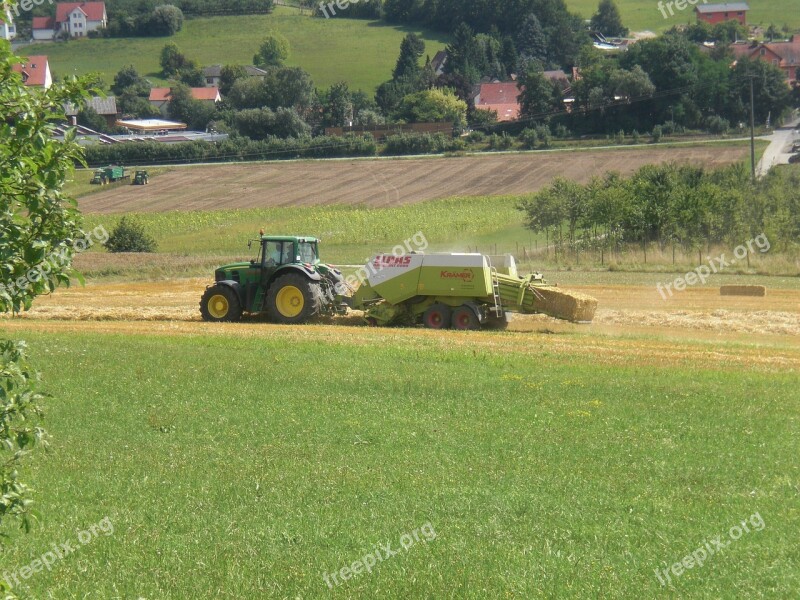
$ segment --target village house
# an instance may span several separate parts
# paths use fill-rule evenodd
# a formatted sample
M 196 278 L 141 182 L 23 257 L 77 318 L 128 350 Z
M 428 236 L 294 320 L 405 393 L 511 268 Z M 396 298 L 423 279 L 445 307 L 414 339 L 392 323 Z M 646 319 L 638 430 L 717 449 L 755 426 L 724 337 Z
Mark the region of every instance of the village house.
M 219 87 L 221 81 L 222 65 L 212 65 L 203 69 L 203 75 L 205 79 L 207 87 Z M 244 67 L 247 77 L 266 77 L 267 72 L 254 66 L 249 65 Z
M 742 26 L 747 26 L 746 14 L 749 9 L 748 3 L 738 3 L 706 4 L 701 4 L 696 7 L 697 21 L 703 21 L 712 25 L 732 20 L 737 20 Z
M 21 74 L 25 86 L 30 87 L 36 87 L 45 89 L 49 89 L 52 84 L 52 77 L 47 56 L 29 56 L 24 64 L 14 64 L 12 67 L 13 71 Z
M 504 82 L 494 81 L 481 83 L 474 88 L 473 103 L 476 109 L 497 112 L 497 122 L 505 122 L 517 120 L 520 116 L 521 108 L 519 97 L 521 90 L 517 81 L 510 81 Z M 564 70 L 552 70 L 544 71 L 543 75 L 558 87 L 565 102 L 569 102 L 567 98 L 571 92 L 571 84 Z
M 158 109 L 162 115 L 167 115 L 167 109 L 172 96 L 172 88 L 167 87 L 165 88 L 152 88 L 150 93 L 149 100 L 152 106 Z M 222 100 L 218 87 L 204 87 L 202 88 L 190 88 L 192 98 L 200 101 L 217 103 Z
M 796 86 L 800 81 L 800 34 L 795 34 L 789 41 L 758 43 L 759 42 L 736 44 L 732 44 L 731 49 L 736 60 L 746 59 L 765 61 L 779 68 L 785 73 L 788 85 Z
M 106 28 L 108 23 L 105 2 L 68 2 L 56 4 L 56 17 L 34 17 L 32 27 L 34 40 L 52 40 L 62 36 L 77 38 L 78 37 L 85 37 L 91 32 Z
M 0 17 L 0 39 L 11 41 L 16 37 L 16 28 L 11 13 L 10 9 L 6 8 L 5 12 Z

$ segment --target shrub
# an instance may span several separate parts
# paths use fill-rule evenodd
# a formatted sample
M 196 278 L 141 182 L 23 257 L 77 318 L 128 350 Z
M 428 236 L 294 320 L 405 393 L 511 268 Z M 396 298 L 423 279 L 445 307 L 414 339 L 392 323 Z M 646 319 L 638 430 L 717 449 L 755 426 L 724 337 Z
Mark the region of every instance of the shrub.
M 714 115 L 709 117 L 706 121 L 706 127 L 710 133 L 715 134 L 724 134 L 729 130 L 730 126 L 729 121 L 717 115 Z
M 504 132 L 500 135 L 496 134 L 492 134 L 489 139 L 489 145 L 490 149 L 495 150 L 505 150 L 510 149 L 513 145 L 513 138 L 506 132 Z
M 548 148 L 551 146 L 552 136 L 548 126 L 544 125 L 536 126 L 536 132 L 538 136 L 541 143 L 541 148 Z
M 532 128 L 526 128 L 519 134 L 519 139 L 525 149 L 529 149 L 531 150 L 535 148 L 539 140 L 539 137 L 536 130 Z
M 155 239 L 148 235 L 141 224 L 134 220 L 124 216 L 111 233 L 104 245 L 107 250 L 112 253 L 127 252 L 155 252 L 157 245 Z
M 652 131 L 652 139 L 653 143 L 659 143 L 663 136 L 663 130 L 660 125 L 656 125 Z
M 631 134 L 632 140 L 634 144 L 638 144 L 640 140 L 640 136 L 639 132 L 635 129 L 634 129 Z
M 565 139 L 570 136 L 570 131 L 566 126 L 562 124 L 558 124 L 555 128 L 554 133 L 555 137 L 559 139 Z
M 486 134 L 481 131 L 472 131 L 467 137 L 468 140 L 474 144 L 479 144 L 486 141 Z

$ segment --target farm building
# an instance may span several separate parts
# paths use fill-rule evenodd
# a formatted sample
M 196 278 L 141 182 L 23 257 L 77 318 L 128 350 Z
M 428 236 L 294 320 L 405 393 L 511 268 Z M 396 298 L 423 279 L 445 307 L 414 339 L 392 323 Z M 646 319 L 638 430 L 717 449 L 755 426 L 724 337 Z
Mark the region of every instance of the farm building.
M 95 111 L 100 116 L 104 118 L 109 128 L 114 127 L 119 116 L 115 96 L 108 96 L 104 98 L 96 97 L 89 98 L 84 104 Z M 65 115 L 70 118 L 71 123 L 75 124 L 80 109 L 74 105 L 68 104 L 65 107 Z
M 105 2 L 69 2 L 56 4 L 56 17 L 34 17 L 32 25 L 34 40 L 52 40 L 59 36 L 78 37 L 86 37 L 90 32 L 105 28 L 108 22 Z
M 703 21 L 713 25 L 719 23 L 731 20 L 737 20 L 741 25 L 746 25 L 746 14 L 749 9 L 748 3 L 725 3 L 721 4 L 708 4 L 698 5 L 696 8 L 697 17 L 698 21 Z

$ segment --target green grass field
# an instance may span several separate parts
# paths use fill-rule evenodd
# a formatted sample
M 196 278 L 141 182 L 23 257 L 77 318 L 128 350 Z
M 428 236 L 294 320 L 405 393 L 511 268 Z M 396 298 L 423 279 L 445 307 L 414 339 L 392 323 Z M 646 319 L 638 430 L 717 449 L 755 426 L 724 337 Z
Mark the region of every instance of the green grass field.
M 47 404 L 53 451 L 26 463 L 25 479 L 34 485 L 41 522 L 30 535 L 16 534 L 2 560 L 2 572 L 17 572 L 55 545 L 72 541 L 79 549 L 25 582 L 24 597 L 107 598 L 414 598 L 653 598 L 665 592 L 654 572 L 680 560 L 757 513 L 764 523 L 672 581 L 676 597 L 792 597 L 800 584 L 796 536 L 800 523 L 796 505 L 798 395 L 795 375 L 721 363 L 666 365 L 642 361 L 622 367 L 548 348 L 553 336 L 504 334 L 500 345 L 478 345 L 480 334 L 463 340 L 381 335 L 368 344 L 344 330 L 273 328 L 249 325 L 192 336 L 24 333 L 54 398 Z M 385 544 L 400 552 L 330 591 L 322 574 L 338 571 Z M 108 517 L 114 534 L 100 534 L 82 547 L 77 533 Z M 427 524 L 435 539 L 424 538 L 402 551 L 403 536 Z M 522 350 L 532 344 L 543 348 L 534 355 Z
M 175 41 L 186 55 L 203 65 L 237 63 L 249 64 L 268 30 L 272 29 L 284 35 L 291 44 L 290 66 L 300 66 L 309 72 L 318 87 L 327 87 L 339 81 L 347 81 L 353 89 L 361 89 L 371 93 L 381 83 L 391 78 L 402 39 L 410 30 L 421 34 L 426 43 L 426 51 L 431 57 L 445 46 L 446 40 L 439 34 L 361 20 L 319 19 L 300 15 L 296 10 L 278 7 L 273 14 L 236 17 L 199 18 L 187 20 L 182 31 L 170 38 L 84 39 L 63 43 L 26 46 L 22 51 L 26 55 L 47 54 L 55 77 L 99 71 L 108 85 L 112 84 L 114 75 L 125 65 L 132 64 L 155 83 L 165 83 L 160 79 L 159 54 L 166 42 Z
M 681 11 L 675 10 L 672 17 L 667 10 L 668 19 L 665 19 L 658 6 L 657 0 L 615 0 L 620 10 L 625 26 L 634 31 L 650 30 L 655 32 L 667 29 L 675 25 L 696 22 L 696 17 L 693 5 L 687 3 L 687 8 Z M 780 28 L 785 24 L 794 29 L 800 28 L 800 0 L 750 0 L 748 3 L 751 9 L 748 14 L 748 23 L 764 25 L 774 24 Z M 567 7 L 588 19 L 596 12 L 599 0 L 566 0 Z

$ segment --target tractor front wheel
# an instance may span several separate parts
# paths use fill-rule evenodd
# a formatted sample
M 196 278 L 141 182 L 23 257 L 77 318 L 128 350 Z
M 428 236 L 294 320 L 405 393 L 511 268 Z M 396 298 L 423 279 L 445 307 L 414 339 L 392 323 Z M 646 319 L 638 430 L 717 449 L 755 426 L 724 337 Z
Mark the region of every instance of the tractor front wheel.
M 215 285 L 208 288 L 203 295 L 200 304 L 200 309 L 203 320 L 214 322 L 223 322 L 238 321 L 242 315 L 242 308 L 237 294 L 230 287 L 219 285 Z
M 270 287 L 267 294 L 267 309 L 272 321 L 283 324 L 299 324 L 304 323 L 313 317 L 319 315 L 322 309 L 322 293 L 320 284 L 311 280 L 300 274 L 290 273 L 277 278 Z
M 434 304 L 425 311 L 422 318 L 423 325 L 427 328 L 436 329 L 445 329 L 450 326 L 451 318 L 451 310 L 449 306 L 442 304 Z

